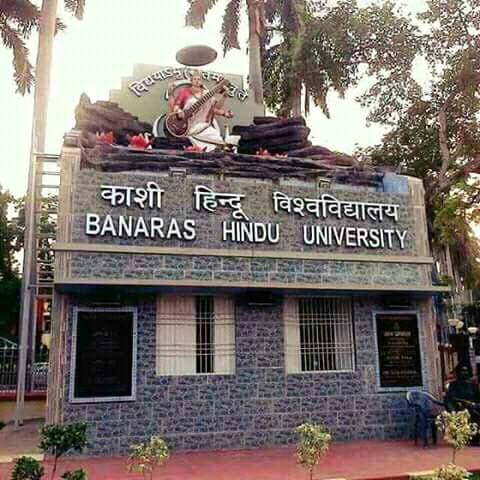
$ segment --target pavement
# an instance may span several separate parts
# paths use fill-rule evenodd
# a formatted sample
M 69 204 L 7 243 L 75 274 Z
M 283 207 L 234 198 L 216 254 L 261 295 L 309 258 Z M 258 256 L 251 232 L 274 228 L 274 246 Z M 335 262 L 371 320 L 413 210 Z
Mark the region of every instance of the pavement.
M 16 458 L 23 455 L 31 456 L 39 460 L 43 460 L 43 455 L 38 447 L 39 441 L 39 429 L 44 425 L 44 420 L 30 420 L 25 422 L 23 426 L 16 431 L 12 423 L 7 424 L 4 428 L 0 430 L 0 480 L 4 480 L 1 474 L 1 464 L 12 462 Z
M 336 479 L 361 480 L 382 479 L 404 480 L 415 474 L 429 472 L 443 464 L 448 463 L 451 457 L 451 449 L 445 445 L 431 447 L 415 446 L 412 441 L 358 441 L 345 443 L 334 443 L 315 471 L 313 480 Z M 187 452 L 173 453 L 165 466 L 159 467 L 153 478 L 159 480 L 306 480 L 308 476 L 305 470 L 296 463 L 294 447 L 276 447 L 250 450 Z M 89 480 L 140 480 L 144 478 L 140 475 L 127 473 L 127 457 L 76 457 L 61 459 L 57 470 L 59 479 L 61 474 L 67 470 L 83 468 L 87 471 Z M 24 432 L 7 433 L 7 443 L 0 441 L 0 452 L 4 458 L 14 453 L 14 445 L 18 447 L 17 454 L 33 452 L 39 452 L 34 447 L 37 436 L 32 435 L 33 426 L 28 426 L 31 438 Z M 457 463 L 472 471 L 480 471 L 480 447 L 469 447 L 457 454 Z M 0 480 L 8 480 L 13 463 L 0 464 Z M 44 464 L 47 475 L 51 470 L 51 461 L 47 460 Z M 6 455 L 5 446 L 10 450 Z M 0 431 L 0 435 L 5 436 L 5 432 Z

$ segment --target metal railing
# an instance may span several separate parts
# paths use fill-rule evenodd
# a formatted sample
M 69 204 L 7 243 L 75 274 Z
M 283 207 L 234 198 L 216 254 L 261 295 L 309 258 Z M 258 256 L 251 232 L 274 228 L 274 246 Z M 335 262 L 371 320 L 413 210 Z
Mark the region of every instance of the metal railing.
M 10 340 L 0 337 L 0 392 L 8 392 L 16 390 L 18 361 L 19 355 L 18 345 Z
M 0 393 L 15 393 L 17 384 L 17 380 L 19 356 L 19 348 L 16 343 L 0 336 Z M 48 351 L 41 349 L 37 353 L 35 363 L 27 365 L 27 387 L 26 391 L 37 392 L 41 392 L 46 391 L 47 385 L 48 359 Z

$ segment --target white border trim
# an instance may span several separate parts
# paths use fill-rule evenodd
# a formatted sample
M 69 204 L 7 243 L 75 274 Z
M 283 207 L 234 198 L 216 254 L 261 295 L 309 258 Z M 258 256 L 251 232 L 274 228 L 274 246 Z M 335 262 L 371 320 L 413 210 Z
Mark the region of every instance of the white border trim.
M 94 403 L 117 402 L 132 401 L 136 400 L 137 366 L 137 357 L 138 313 L 136 307 L 80 307 L 76 306 L 73 310 L 73 321 L 71 341 L 70 370 L 69 399 L 70 403 Z M 132 374 L 131 395 L 127 396 L 93 397 L 77 398 L 74 391 L 75 385 L 76 354 L 77 350 L 77 338 L 78 312 L 131 312 L 133 317 L 132 340 Z
M 420 329 L 419 314 L 417 310 L 379 310 L 377 311 L 372 311 L 373 327 L 375 347 L 375 352 L 376 356 L 375 361 L 376 387 L 378 392 L 405 392 L 409 390 L 421 389 L 425 389 L 425 377 L 424 366 L 425 362 L 424 353 L 424 346 L 422 340 L 423 336 Z M 381 387 L 380 368 L 380 363 L 377 330 L 377 315 L 386 315 L 384 314 L 395 315 L 395 314 L 402 315 L 416 315 L 419 345 L 420 363 L 421 361 L 420 370 L 422 382 L 421 385 L 400 387 Z

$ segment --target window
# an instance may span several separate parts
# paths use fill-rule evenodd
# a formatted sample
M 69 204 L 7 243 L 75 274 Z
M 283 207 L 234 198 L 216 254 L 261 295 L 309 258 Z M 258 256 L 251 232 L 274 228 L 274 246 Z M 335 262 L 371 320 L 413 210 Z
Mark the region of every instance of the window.
M 214 373 L 215 327 L 214 300 L 210 295 L 206 297 L 196 297 L 195 301 L 196 305 L 195 311 L 196 327 L 196 373 Z
M 234 370 L 234 354 L 235 350 L 234 331 L 234 306 L 232 297 L 220 296 L 187 296 L 165 295 L 159 297 L 157 303 L 157 346 L 156 367 L 157 375 L 227 374 L 231 374 Z
M 75 403 L 86 402 L 97 402 L 131 400 L 135 400 L 136 370 L 137 320 L 136 308 L 75 308 L 74 313 L 72 340 L 70 390 L 70 401 Z
M 292 373 L 314 371 L 353 371 L 354 364 L 353 330 L 350 299 L 339 297 L 310 297 L 308 298 L 286 298 L 284 305 L 285 345 L 286 365 L 287 373 Z

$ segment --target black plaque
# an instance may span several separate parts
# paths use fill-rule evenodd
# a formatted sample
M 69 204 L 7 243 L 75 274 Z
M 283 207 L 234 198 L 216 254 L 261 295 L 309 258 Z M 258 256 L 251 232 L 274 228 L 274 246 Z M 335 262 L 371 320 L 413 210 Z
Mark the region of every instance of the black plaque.
M 97 312 L 85 311 L 79 311 L 77 319 L 77 330 L 74 387 L 74 398 L 128 397 L 132 396 L 133 324 L 133 312 L 123 312 L 101 311 Z
M 416 314 L 399 314 L 393 313 L 376 314 L 376 324 L 379 360 L 380 386 L 383 388 L 392 388 L 413 387 L 422 386 L 422 375 L 418 328 L 417 318 Z

